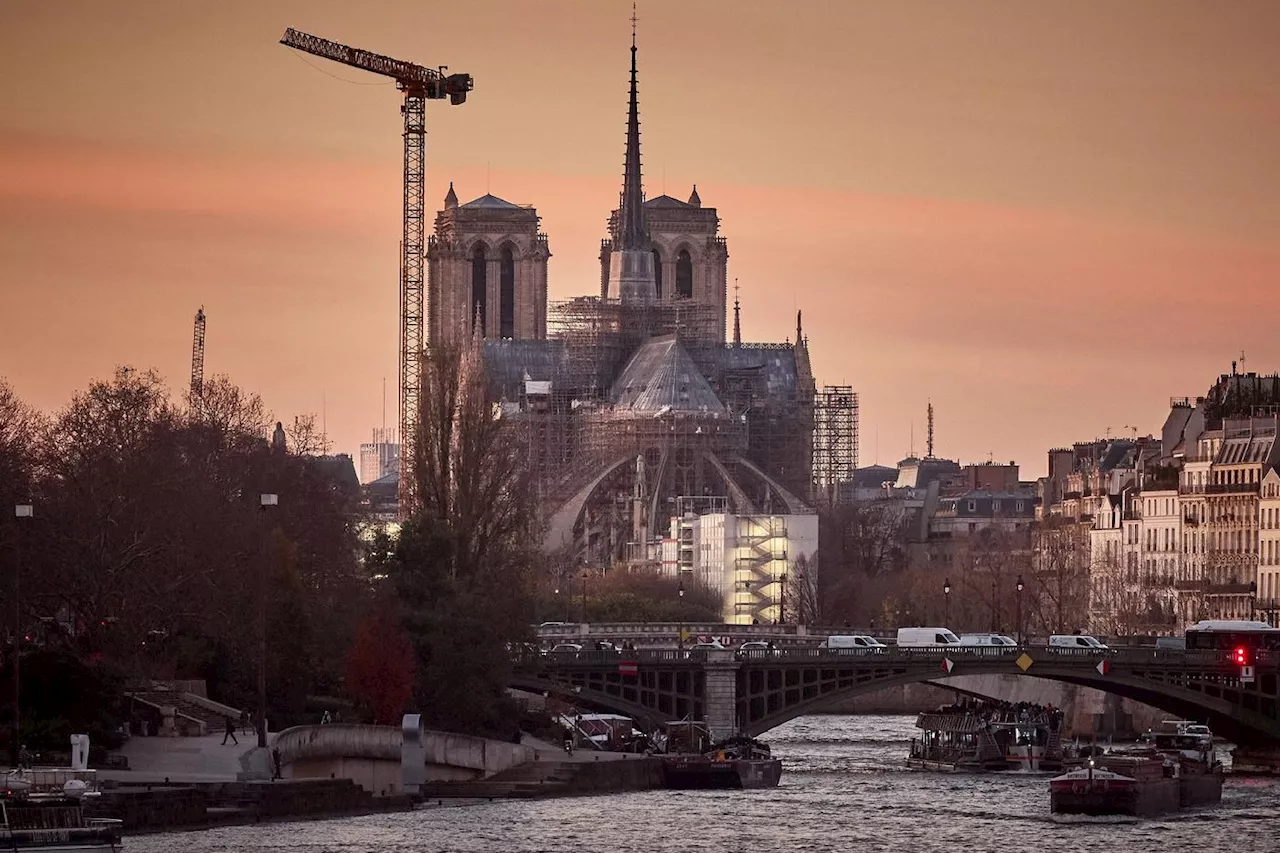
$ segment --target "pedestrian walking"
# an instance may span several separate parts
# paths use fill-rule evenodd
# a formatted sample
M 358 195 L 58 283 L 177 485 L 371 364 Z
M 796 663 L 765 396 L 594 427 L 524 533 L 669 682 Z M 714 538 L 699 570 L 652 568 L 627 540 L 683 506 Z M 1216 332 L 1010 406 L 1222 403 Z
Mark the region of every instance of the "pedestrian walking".
M 236 737 L 236 722 L 229 716 L 225 716 L 225 728 L 224 739 L 221 745 L 226 745 L 229 737 L 234 745 L 238 745 L 238 740 Z
M 252 724 L 250 714 L 247 709 L 243 709 L 240 714 L 240 719 L 239 724 L 244 733 L 249 734 L 252 732 Z

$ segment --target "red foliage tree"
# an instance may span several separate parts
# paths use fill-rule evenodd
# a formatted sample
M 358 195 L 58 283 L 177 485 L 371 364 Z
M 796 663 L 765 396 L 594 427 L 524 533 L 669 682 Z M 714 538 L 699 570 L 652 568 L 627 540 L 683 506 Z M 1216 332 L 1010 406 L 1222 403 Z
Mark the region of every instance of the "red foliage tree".
M 395 608 L 387 602 L 372 608 L 360 622 L 347 662 L 347 688 L 354 700 L 372 711 L 375 724 L 393 725 L 398 723 L 399 717 L 412 694 L 416 669 L 415 652 L 410 639 L 401 626 Z

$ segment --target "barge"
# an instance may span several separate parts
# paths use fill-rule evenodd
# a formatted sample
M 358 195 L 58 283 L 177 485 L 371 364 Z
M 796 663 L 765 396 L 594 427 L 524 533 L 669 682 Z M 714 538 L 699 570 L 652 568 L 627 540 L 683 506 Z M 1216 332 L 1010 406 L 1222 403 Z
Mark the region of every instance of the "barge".
M 1185 721 L 1169 721 L 1162 732 L 1147 732 L 1141 748 L 1127 752 L 1112 752 L 1090 756 L 1082 766 L 1049 780 L 1051 812 L 1062 814 L 1151 816 L 1200 806 L 1215 805 L 1221 801 L 1223 769 L 1213 753 L 1212 735 L 1207 726 Z
M 770 748 L 765 744 L 748 737 L 733 737 L 715 745 L 705 753 L 668 755 L 663 757 L 662 766 L 664 786 L 669 789 L 753 789 L 777 787 L 781 776 L 781 761 L 771 755 Z

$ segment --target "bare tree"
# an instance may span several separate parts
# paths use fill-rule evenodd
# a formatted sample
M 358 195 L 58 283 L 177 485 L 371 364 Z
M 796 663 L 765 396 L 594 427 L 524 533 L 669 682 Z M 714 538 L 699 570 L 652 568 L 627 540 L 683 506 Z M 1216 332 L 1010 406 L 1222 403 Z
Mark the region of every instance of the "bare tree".
M 0 378 L 0 500 L 6 506 L 11 506 L 30 497 L 37 464 L 36 442 L 44 427 L 43 419 L 36 411 L 20 400 L 7 383 Z
M 1028 619 L 1033 629 L 1045 633 L 1064 633 L 1080 629 L 1087 624 L 1089 595 L 1089 536 L 1087 526 L 1063 519 L 1051 518 L 1043 521 L 1033 533 L 1032 592 L 1027 599 L 1033 604 Z
M 285 428 L 288 449 L 292 454 L 307 456 L 326 455 L 331 449 L 332 445 L 321 427 L 317 425 L 316 416 L 312 413 L 295 415 L 290 426 Z
M 492 568 L 507 570 L 499 555 L 518 541 L 528 542 L 534 522 L 532 475 L 521 451 L 522 432 L 505 418 L 491 401 L 477 346 L 465 350 L 446 344 L 432 347 L 423 360 L 418 432 L 412 452 L 413 513 L 448 524 L 455 556 L 449 574 L 455 579 L 459 572 L 473 574 Z

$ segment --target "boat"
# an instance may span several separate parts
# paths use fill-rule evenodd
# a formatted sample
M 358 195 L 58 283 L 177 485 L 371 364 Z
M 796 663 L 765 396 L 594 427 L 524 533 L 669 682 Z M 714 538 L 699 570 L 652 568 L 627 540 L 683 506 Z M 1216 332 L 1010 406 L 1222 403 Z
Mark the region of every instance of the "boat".
M 1050 779 L 1050 798 L 1051 812 L 1061 814 L 1149 816 L 1179 810 L 1179 783 L 1165 757 L 1153 751 L 1147 754 L 1128 754 L 1112 753 L 1088 757 L 1083 766 Z
M 670 754 L 662 758 L 663 785 L 669 789 L 754 789 L 775 787 L 779 784 L 781 773 L 781 761 L 771 755 L 770 747 L 750 737 L 736 736 L 715 744 L 706 753 Z
M 947 706 L 918 715 L 916 726 L 922 730 L 922 735 L 912 740 L 907 765 L 915 769 L 952 772 L 976 772 L 1022 770 L 1037 772 L 1056 772 L 1063 767 L 1062 731 L 1063 716 L 1060 710 L 1036 705 L 980 702 L 969 701 L 962 704 Z
M 1162 731 L 1144 734 L 1141 747 L 1133 750 L 1090 755 L 1081 766 L 1050 780 L 1051 812 L 1064 814 L 1150 816 L 1220 802 L 1224 769 L 1214 756 L 1211 733 L 1207 726 L 1187 721 L 1167 721 Z
M 1179 763 L 1180 808 L 1188 808 L 1217 804 L 1221 799 L 1224 775 L 1224 770 L 1214 751 L 1212 733 L 1207 725 L 1185 720 L 1163 721 L 1161 731 L 1150 730 L 1142 736 L 1143 743 Z
M 85 817 L 84 802 L 100 795 L 91 771 L 62 768 L 24 768 L 10 771 L 0 778 L 0 849 L 19 851 L 107 851 L 121 851 L 121 821 L 114 819 Z

